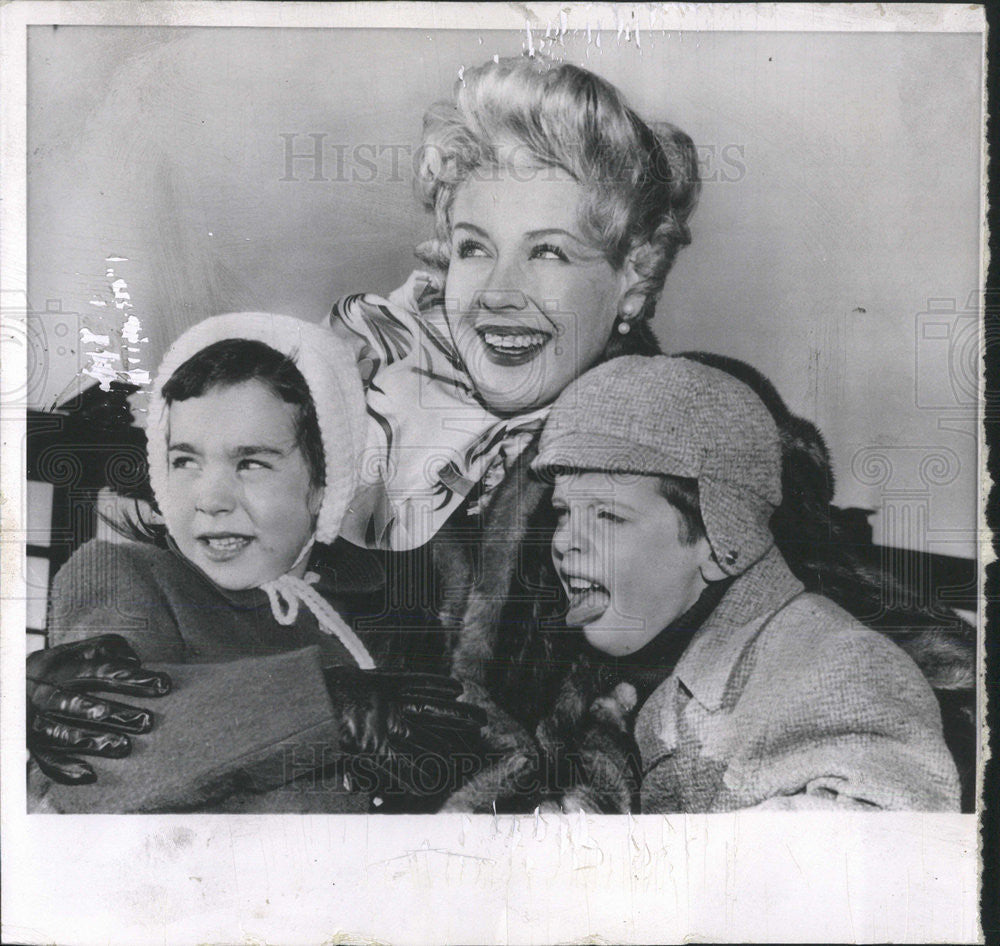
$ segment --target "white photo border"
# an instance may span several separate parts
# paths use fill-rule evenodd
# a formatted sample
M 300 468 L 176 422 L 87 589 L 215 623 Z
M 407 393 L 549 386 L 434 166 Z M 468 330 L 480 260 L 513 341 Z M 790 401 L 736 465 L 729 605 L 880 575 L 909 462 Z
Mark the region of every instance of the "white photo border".
M 26 816 L 24 786 L 22 529 L 25 426 L 16 401 L 26 373 L 26 31 L 31 24 L 308 27 L 405 26 L 416 29 L 530 30 L 600 28 L 706 30 L 984 32 L 983 10 L 961 5 L 577 5 L 169 3 L 15 2 L 2 8 L 2 203 L 0 207 L 3 371 L 0 569 L 4 582 L 2 624 L 3 941 L 7 942 L 120 943 L 274 942 L 496 943 L 741 941 L 978 942 L 983 938 L 979 923 L 979 825 L 974 815 L 754 815 L 603 817 L 140 816 Z M 982 482 L 987 483 L 984 450 L 979 451 Z M 989 535 L 981 512 L 980 535 Z

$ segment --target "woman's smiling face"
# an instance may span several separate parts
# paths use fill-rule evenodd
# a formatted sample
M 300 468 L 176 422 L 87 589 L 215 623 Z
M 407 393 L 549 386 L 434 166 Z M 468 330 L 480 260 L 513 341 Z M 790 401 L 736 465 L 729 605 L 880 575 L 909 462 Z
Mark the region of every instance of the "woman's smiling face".
M 573 380 L 598 360 L 608 341 L 629 278 L 610 264 L 602 250 L 587 240 L 577 220 L 584 189 L 561 168 L 522 168 L 500 170 L 494 175 L 471 179 L 459 187 L 452 208 L 452 249 L 446 285 L 446 308 L 451 334 L 478 391 L 488 405 L 499 414 L 526 411 L 549 403 Z
M 208 575 L 219 586 L 230 590 L 247 589 L 286 574 L 311 536 L 323 491 L 312 486 L 309 466 L 296 437 L 296 408 L 278 398 L 261 381 L 250 381 L 211 389 L 203 395 L 169 405 L 168 472 L 165 494 L 159 499 L 167 528 L 183 555 Z

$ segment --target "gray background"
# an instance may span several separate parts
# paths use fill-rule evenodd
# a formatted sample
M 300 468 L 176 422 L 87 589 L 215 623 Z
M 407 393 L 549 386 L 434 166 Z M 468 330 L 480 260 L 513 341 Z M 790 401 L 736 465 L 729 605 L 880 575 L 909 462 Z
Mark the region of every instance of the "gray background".
M 979 278 L 981 36 L 972 34 L 645 33 L 640 49 L 602 33 L 600 45 L 570 33 L 552 54 L 595 70 L 620 87 L 641 116 L 674 121 L 691 134 L 701 150 L 706 181 L 689 246 L 670 277 L 654 326 L 667 350 L 708 349 L 745 359 L 770 376 L 792 409 L 818 422 L 833 452 L 840 504 L 877 508 L 876 537 L 890 543 L 958 555 L 974 555 L 976 515 L 976 309 Z M 318 320 L 345 291 L 392 290 L 412 267 L 412 246 L 430 234 L 430 223 L 411 195 L 409 168 L 425 106 L 449 94 L 460 68 L 522 51 L 526 36 L 515 32 L 40 26 L 30 28 L 28 47 L 28 289 L 43 370 L 29 370 L 31 406 L 49 406 L 88 363 L 79 328 L 114 335 L 118 325 L 105 267 L 124 279 L 143 329 L 142 367 L 153 368 L 175 334 L 204 315 L 236 309 L 272 309 Z M 283 135 L 294 134 L 295 152 L 312 151 L 311 133 L 324 135 L 324 181 L 314 181 L 311 160 L 295 160 L 288 175 Z

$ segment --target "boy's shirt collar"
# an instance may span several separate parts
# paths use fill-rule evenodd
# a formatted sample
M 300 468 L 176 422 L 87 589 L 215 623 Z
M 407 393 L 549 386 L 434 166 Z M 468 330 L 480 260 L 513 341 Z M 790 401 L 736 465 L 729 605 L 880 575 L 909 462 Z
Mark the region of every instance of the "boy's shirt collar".
M 702 706 L 713 712 L 720 710 L 727 684 L 740 656 L 767 619 L 804 590 L 804 586 L 792 573 L 777 548 L 773 547 L 766 555 L 736 579 L 714 611 L 693 638 L 677 665 L 674 676 Z
M 606 689 L 610 689 L 619 682 L 627 681 L 636 688 L 639 706 L 643 704 L 651 695 L 672 673 L 696 633 L 716 609 L 735 578 L 728 578 L 708 586 L 693 606 L 667 626 L 646 645 L 633 653 L 619 657 L 609 656 L 585 643 L 585 649 L 607 679 Z

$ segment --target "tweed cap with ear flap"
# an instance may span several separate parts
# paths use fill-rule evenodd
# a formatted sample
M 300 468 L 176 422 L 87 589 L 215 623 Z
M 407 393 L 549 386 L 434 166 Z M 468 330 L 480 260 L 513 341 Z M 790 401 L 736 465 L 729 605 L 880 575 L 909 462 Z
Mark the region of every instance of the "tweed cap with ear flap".
M 533 467 L 537 472 L 560 468 L 693 478 L 698 481 L 701 511 L 709 543 L 722 570 L 736 576 L 762 557 L 774 543 L 768 522 L 781 500 L 781 451 L 778 430 L 768 410 L 751 389 L 723 371 L 677 356 L 628 356 L 613 359 L 587 372 L 564 390 L 551 408 Z
M 324 449 L 325 467 L 325 489 L 315 531 L 316 542 L 330 543 L 338 536 L 342 519 L 357 486 L 367 426 L 363 388 L 355 358 L 349 347 L 328 329 L 291 316 L 254 312 L 243 312 L 214 316 L 197 323 L 180 336 L 167 351 L 154 381 L 146 433 L 151 485 L 155 495 L 162 496 L 167 474 L 167 437 L 168 407 L 162 396 L 163 386 L 180 366 L 199 351 L 219 341 L 238 339 L 259 341 L 289 357 L 305 379 L 314 403 Z

